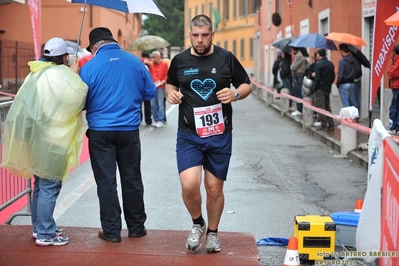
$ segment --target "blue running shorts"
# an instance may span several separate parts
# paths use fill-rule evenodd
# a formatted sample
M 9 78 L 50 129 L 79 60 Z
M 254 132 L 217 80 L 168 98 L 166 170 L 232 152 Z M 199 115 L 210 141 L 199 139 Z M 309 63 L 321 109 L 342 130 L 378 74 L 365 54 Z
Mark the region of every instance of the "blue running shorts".
M 213 175 L 222 180 L 226 181 L 232 149 L 232 132 L 226 132 L 222 134 L 208 137 L 206 138 L 202 138 L 195 134 L 182 131 L 177 131 L 177 142 L 176 147 L 177 165 L 179 174 L 185 170 L 196 166 L 203 165 L 205 169 L 209 170 Z

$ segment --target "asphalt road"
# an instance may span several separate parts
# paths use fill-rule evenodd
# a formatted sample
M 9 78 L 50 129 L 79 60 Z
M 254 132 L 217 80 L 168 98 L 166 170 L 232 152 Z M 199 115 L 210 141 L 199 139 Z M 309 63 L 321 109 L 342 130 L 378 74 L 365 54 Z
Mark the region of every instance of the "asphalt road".
M 225 184 L 225 208 L 219 227 L 219 231 L 250 232 L 257 239 L 272 237 L 281 237 L 288 238 L 294 234 L 294 216 L 299 215 L 327 215 L 341 211 L 353 211 L 356 199 L 365 197 L 367 171 L 348 159 L 333 157 L 338 153 L 308 135 L 258 98 L 251 95 L 246 99 L 233 103 L 233 155 L 227 180 Z M 141 127 L 142 153 L 142 171 L 145 188 L 145 201 L 148 218 L 146 224 L 147 229 L 156 229 L 191 230 L 191 220 L 183 205 L 175 157 L 175 144 L 177 125 L 177 107 L 168 105 L 167 115 L 168 123 L 164 128 Z M 72 172 L 59 197 L 55 213 L 57 224 L 67 226 L 90 227 L 100 227 L 98 202 L 95 185 L 89 162 L 88 161 Z M 282 265 L 286 251 L 285 247 L 258 246 L 262 265 Z M 31 224 L 28 217 L 16 217 L 12 224 Z

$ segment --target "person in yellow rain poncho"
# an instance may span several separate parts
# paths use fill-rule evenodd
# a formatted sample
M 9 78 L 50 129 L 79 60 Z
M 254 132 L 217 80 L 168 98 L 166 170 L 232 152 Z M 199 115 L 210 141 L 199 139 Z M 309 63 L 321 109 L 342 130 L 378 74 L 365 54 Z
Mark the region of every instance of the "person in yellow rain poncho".
M 31 210 L 32 214 L 33 236 L 38 246 L 62 245 L 68 244 L 68 238 L 62 235 L 64 231 L 56 226 L 53 216 L 56 201 L 62 186 L 71 168 L 79 164 L 80 156 L 84 134 L 86 128 L 82 112 L 88 90 L 87 86 L 78 75 L 79 68 L 76 64 L 70 68 L 67 64 L 69 55 L 74 53 L 73 49 L 67 46 L 64 40 L 60 38 L 52 38 L 44 45 L 44 57 L 38 61 L 33 61 L 28 63 L 31 72 L 26 78 L 15 98 L 7 115 L 4 125 L 4 132 L 2 166 L 8 169 L 11 174 L 28 178 L 34 176 L 34 186 Z

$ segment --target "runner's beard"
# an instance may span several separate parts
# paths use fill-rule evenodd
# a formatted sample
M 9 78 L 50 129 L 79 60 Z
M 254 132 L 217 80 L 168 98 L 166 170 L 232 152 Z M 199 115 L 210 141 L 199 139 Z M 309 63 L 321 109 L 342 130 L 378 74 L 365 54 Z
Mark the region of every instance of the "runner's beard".
M 196 48 L 199 46 L 193 47 L 193 48 L 196 54 L 201 55 L 207 55 L 211 48 L 211 45 L 208 46 L 202 45 L 204 47 L 203 50 L 204 51 L 200 51 Z

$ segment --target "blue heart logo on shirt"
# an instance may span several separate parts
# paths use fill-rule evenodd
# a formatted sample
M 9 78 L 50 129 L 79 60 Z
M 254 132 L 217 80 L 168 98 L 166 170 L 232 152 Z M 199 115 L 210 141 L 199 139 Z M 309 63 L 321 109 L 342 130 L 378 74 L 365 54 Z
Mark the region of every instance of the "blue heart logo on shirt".
M 197 79 L 192 80 L 190 84 L 191 89 L 197 93 L 202 99 L 206 101 L 209 98 L 213 91 L 216 87 L 216 82 L 213 80 L 209 78 L 207 78 L 202 82 L 201 80 Z

